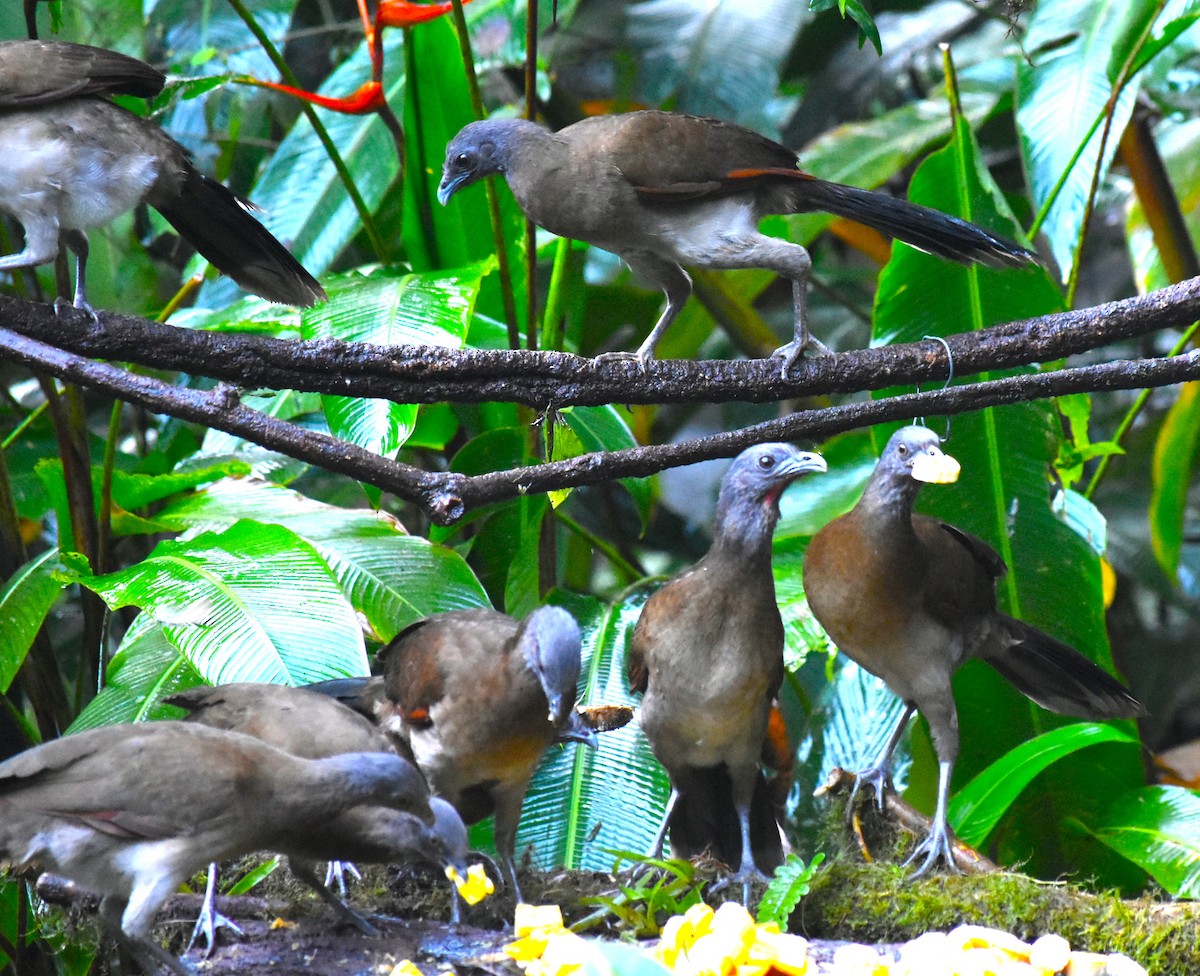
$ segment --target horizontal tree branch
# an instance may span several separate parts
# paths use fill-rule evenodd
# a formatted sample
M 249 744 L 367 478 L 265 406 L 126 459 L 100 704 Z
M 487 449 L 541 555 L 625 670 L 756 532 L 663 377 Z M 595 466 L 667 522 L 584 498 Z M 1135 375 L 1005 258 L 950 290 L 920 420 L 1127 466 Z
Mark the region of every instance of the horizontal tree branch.
M 511 401 L 542 409 L 576 404 L 763 401 L 927 384 L 943 380 L 947 374 L 946 351 L 939 340 L 847 352 L 800 362 L 785 381 L 776 360 L 724 361 L 654 361 L 643 367 L 630 361 L 601 361 L 555 352 L 452 350 L 429 346 L 385 346 L 329 340 L 304 341 L 191 330 L 103 312 L 97 321 L 68 309 L 58 317 L 51 306 L 0 298 L 0 322 L 16 332 L 85 356 L 207 376 L 246 388 L 286 389 L 385 399 L 403 403 Z M 1089 308 L 1018 321 L 948 337 L 956 375 L 963 376 L 1053 360 L 1160 329 L 1183 327 L 1200 318 L 1200 277 L 1142 296 Z
M 1125 361 L 1011 377 L 980 383 L 796 413 L 787 417 L 726 433 L 673 444 L 591 454 L 565 460 L 471 477 L 451 472 L 433 473 L 381 457 L 335 438 L 269 417 L 240 403 L 235 390 L 223 384 L 211 392 L 187 389 L 90 360 L 0 327 L 0 356 L 162 413 L 211 426 L 304 461 L 361 480 L 421 506 L 435 522 L 449 525 L 474 508 L 529 493 L 593 484 L 615 478 L 648 476 L 667 468 L 735 454 L 749 445 L 768 440 L 822 439 L 834 433 L 884 421 L 911 418 L 928 414 L 953 414 L 986 407 L 1065 394 L 1163 386 L 1200 378 L 1200 351 L 1161 359 Z

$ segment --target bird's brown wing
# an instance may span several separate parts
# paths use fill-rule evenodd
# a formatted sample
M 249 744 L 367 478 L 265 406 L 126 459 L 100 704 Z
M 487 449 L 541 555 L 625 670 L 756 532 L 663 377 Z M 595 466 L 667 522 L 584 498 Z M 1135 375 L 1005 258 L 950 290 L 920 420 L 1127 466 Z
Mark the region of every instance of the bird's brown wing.
M 795 171 L 796 157 L 791 150 L 749 129 L 717 119 L 657 111 L 646 111 L 590 118 L 562 130 L 557 134 L 572 144 L 573 152 L 607 155 L 626 180 L 640 191 L 691 198 L 719 191 L 732 172 L 743 170 L 785 169 Z
M 938 619 L 955 623 L 967 618 L 989 613 L 995 610 L 995 580 L 1006 571 L 1005 563 L 994 550 L 983 541 L 942 521 L 925 516 L 913 515 L 913 524 L 926 568 L 923 604 L 925 610 Z

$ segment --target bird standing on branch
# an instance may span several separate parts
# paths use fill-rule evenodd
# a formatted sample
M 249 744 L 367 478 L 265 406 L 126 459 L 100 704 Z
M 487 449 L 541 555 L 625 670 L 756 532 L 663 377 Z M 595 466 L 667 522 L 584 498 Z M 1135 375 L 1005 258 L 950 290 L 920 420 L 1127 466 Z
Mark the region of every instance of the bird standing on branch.
M 1146 711 L 1118 681 L 1075 649 L 996 609 L 995 582 L 1008 570 L 1000 556 L 983 541 L 938 519 L 912 513 L 921 484 L 955 482 L 960 465 L 941 451 L 938 436 L 924 427 L 906 426 L 891 436 L 855 508 L 823 528 L 812 540 L 805 556 L 804 589 L 813 613 L 842 652 L 881 679 L 905 702 L 906 709 L 879 762 L 857 778 L 874 786 L 880 807 L 889 776 L 892 754 L 913 711 L 919 708 L 929 725 L 939 763 L 938 795 L 931 831 L 908 860 L 921 861 L 914 875 L 924 874 L 940 859 L 953 871 L 953 836 L 946 819 L 950 781 L 959 746 L 957 714 L 951 684 L 952 675 L 968 657 L 982 658 L 1032 701 L 1054 712 L 1098 720 L 1138 717 Z
M 651 360 L 662 335 L 685 305 L 693 287 L 684 266 L 712 269 L 763 268 L 793 282 L 794 338 L 773 353 L 784 360 L 785 373 L 810 345 L 825 349 L 807 330 L 807 288 L 812 264 L 805 247 L 759 233 L 758 224 L 765 215 L 822 211 L 856 221 L 945 259 L 1000 268 L 1019 266 L 1037 260 L 1027 249 L 966 221 L 885 195 L 821 180 L 799 170 L 795 152 L 751 130 L 720 120 L 658 111 L 591 117 L 553 133 L 529 121 L 507 118 L 467 124 L 448 144 L 438 198 L 444 205 L 462 188 L 493 174 L 503 175 L 523 213 L 535 224 L 561 236 L 584 241 L 620 256 L 635 272 L 656 283 L 666 293 L 667 307 L 635 355 L 642 362 Z
M 660 853 L 668 829 L 676 857 L 691 857 L 707 851 L 734 868 L 747 901 L 750 881 L 774 869 L 784 858 L 780 828 L 760 766 L 764 752 L 773 751 L 767 733 L 773 703 L 783 678 L 783 626 L 776 601 L 772 565 L 772 534 L 779 515 L 779 498 L 785 488 L 804 473 L 826 471 L 826 463 L 819 455 L 801 452 L 789 444 L 773 443 L 748 448 L 733 461 L 720 487 L 713 544 L 702 560 L 673 578 L 646 601 L 628 649 L 627 668 L 632 689 L 643 693 L 640 723 L 655 755 L 670 776 L 671 792 L 655 851 Z
M 87 231 L 106 224 L 143 202 L 152 206 L 211 263 L 249 291 L 274 302 L 308 307 L 327 297 L 319 284 L 249 212 L 252 206 L 194 168 L 183 148 L 156 126 L 108 101 L 106 96 L 121 94 L 149 98 L 157 94 L 166 82 L 162 73 L 138 60 L 98 48 L 52 41 L 0 41 L 0 178 L 0 208 L 21 223 L 25 236 L 24 250 L 0 258 L 0 271 L 11 271 L 54 262 L 62 239 L 77 256 L 74 306 L 94 313 L 86 298 Z

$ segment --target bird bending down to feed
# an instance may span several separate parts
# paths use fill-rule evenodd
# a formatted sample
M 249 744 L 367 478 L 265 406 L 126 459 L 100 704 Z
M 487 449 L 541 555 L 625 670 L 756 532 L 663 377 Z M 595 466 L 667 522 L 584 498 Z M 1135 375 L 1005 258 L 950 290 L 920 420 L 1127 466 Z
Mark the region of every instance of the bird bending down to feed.
M 580 669 L 581 639 L 578 625 L 568 612 L 555 606 L 539 607 L 521 621 L 487 608 L 435 614 L 403 630 L 381 652 L 386 698 L 433 793 L 451 802 L 468 824 L 495 813 L 495 847 L 520 902 L 515 860 L 516 833 L 526 789 L 546 748 L 557 742 L 575 741 L 596 747 L 596 734 L 574 709 Z
M 352 752 L 397 752 L 406 760 L 412 759 L 405 746 L 359 714 L 330 697 L 305 689 L 267 683 L 234 683 L 216 686 L 197 686 L 164 698 L 164 702 L 187 710 L 187 722 L 250 735 L 297 756 L 312 759 Z M 368 934 L 378 934 L 368 920 L 337 898 L 313 871 L 311 861 L 389 863 L 422 860 L 466 874 L 466 830 L 454 810 L 439 800 L 436 805 L 425 790 L 415 792 L 409 809 L 360 805 L 344 812 L 318 833 L 297 836 L 286 845 L 279 841 L 274 850 L 287 856 L 292 873 L 312 889 L 346 921 Z M 211 902 L 211 883 L 194 936 L 203 932 L 212 951 L 216 926 L 221 920 Z M 452 910 L 457 916 L 458 900 L 452 898 Z
M 0 271 L 11 271 L 54 262 L 62 239 L 77 256 L 74 306 L 95 313 L 86 298 L 87 231 L 106 224 L 144 201 L 159 211 L 206 259 L 248 291 L 275 302 L 308 307 L 326 298 L 323 289 L 264 226 L 249 214 L 250 205 L 194 168 L 183 148 L 153 124 L 110 102 L 106 95 L 133 95 L 150 99 L 162 89 L 166 78 L 153 67 L 115 52 L 66 42 L 25 40 L 0 42 L 0 175 L 0 209 L 22 224 L 26 242 L 22 251 L 0 258 Z
M 742 882 L 744 900 L 749 900 L 749 881 L 773 870 L 783 859 L 783 839 L 760 764 L 767 749 L 769 716 L 784 673 L 784 633 L 772 575 L 772 536 L 779 514 L 779 498 L 787 486 L 805 473 L 826 471 L 824 459 L 780 442 L 746 448 L 731 464 L 720 487 L 713 543 L 697 564 L 673 577 L 646 601 L 628 649 L 627 670 L 633 690 L 643 692 L 640 722 L 655 755 L 670 776 L 671 792 L 664 821 L 655 844 L 660 853 L 668 829 L 676 857 L 690 857 L 707 851 L 735 869 L 734 880 Z
M 812 264 L 805 247 L 760 233 L 759 222 L 766 215 L 821 211 L 854 220 L 944 259 L 999 268 L 1016 267 L 1036 261 L 1036 256 L 1022 246 L 964 220 L 887 195 L 821 180 L 799 170 L 795 152 L 747 128 L 715 119 L 658 111 L 588 117 L 555 133 L 525 119 L 503 118 L 473 122 L 464 127 L 448 145 L 437 199 L 445 205 L 457 191 L 495 173 L 504 176 L 520 208 L 533 223 L 563 237 L 581 240 L 620 256 L 632 270 L 658 285 L 666 295 L 666 308 L 635 355 L 642 363 L 653 359 L 656 346 L 691 294 L 692 284 L 684 266 L 711 269 L 763 268 L 793 283 L 794 337 L 773 354 L 783 359 L 785 374 L 810 345 L 825 349 L 807 330 L 807 289 Z
M 417 769 L 398 756 L 382 752 L 348 753 L 321 759 L 303 759 L 246 735 L 175 720 L 103 727 L 53 740 L 0 763 L 0 862 L 20 866 L 36 864 L 101 896 L 100 916 L 114 936 L 129 947 L 148 974 L 156 963 L 181 976 L 187 973 L 181 962 L 149 937 L 159 907 L 180 885 L 210 862 L 262 850 L 286 849 L 326 830 L 328 823 L 361 803 L 407 810 L 428 791 Z
M 907 707 L 878 764 L 859 775 L 859 781 L 873 784 L 880 805 L 889 774 L 892 754 L 913 711 L 918 708 L 928 721 L 939 763 L 937 802 L 931 831 L 908 860 L 920 862 L 914 875 L 925 874 L 939 859 L 952 869 L 953 836 L 946 819 L 950 780 L 959 745 L 957 714 L 951 684 L 952 675 L 968 657 L 982 658 L 1035 703 L 1054 712 L 1098 720 L 1138 717 L 1146 711 L 1117 680 L 1076 650 L 996 608 L 995 583 L 1008 569 L 997 553 L 983 541 L 941 520 L 912 512 L 921 484 L 956 481 L 960 465 L 941 450 L 938 436 L 924 427 L 906 426 L 892 434 L 855 508 L 823 528 L 812 540 L 805 555 L 804 588 L 811 609 L 840 651 L 883 680 Z

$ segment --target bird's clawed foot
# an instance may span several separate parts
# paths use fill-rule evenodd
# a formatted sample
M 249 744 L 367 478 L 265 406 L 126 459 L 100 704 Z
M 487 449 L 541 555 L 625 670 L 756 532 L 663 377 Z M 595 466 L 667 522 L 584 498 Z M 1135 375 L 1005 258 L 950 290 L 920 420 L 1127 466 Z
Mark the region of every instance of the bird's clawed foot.
M 945 865 L 946 870 L 952 873 L 961 873 L 954 856 L 955 840 L 947 822 L 935 819 L 927 836 L 913 851 L 904 863 L 905 867 L 919 860 L 920 864 L 908 877 L 913 879 L 923 876 L 940 861 Z
M 886 793 L 894 790 L 891 780 L 889 769 L 885 766 L 874 766 L 855 774 L 854 782 L 851 791 L 847 811 L 847 818 L 854 816 L 855 806 L 855 800 L 860 790 L 865 786 L 871 787 L 874 792 L 876 809 L 883 813 Z
M 807 353 L 817 356 L 832 356 L 835 352 L 810 334 L 802 338 L 795 338 L 790 342 L 778 348 L 771 354 L 771 358 L 783 360 L 781 377 L 786 380 L 789 374 L 797 362 Z
M 636 362 L 644 375 L 650 363 L 654 361 L 653 352 L 644 353 L 640 348 L 637 352 L 619 351 L 610 351 L 600 353 L 594 357 L 594 362 L 598 363 L 605 362 Z

